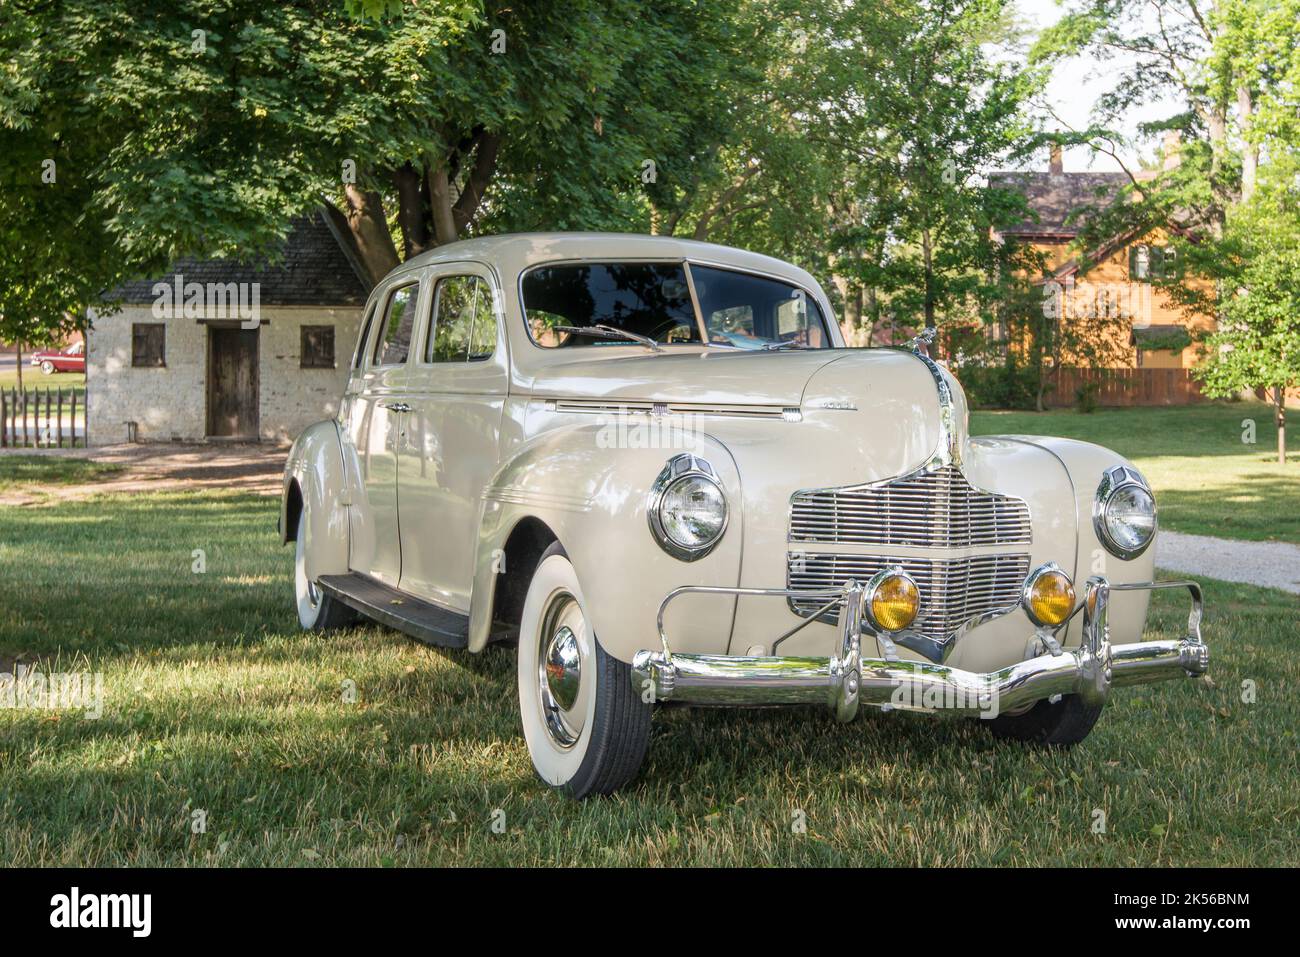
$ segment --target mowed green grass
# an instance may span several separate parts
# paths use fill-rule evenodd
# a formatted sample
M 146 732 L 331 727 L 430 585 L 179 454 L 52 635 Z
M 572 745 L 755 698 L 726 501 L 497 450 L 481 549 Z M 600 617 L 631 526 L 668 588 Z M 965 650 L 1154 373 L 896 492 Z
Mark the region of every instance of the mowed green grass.
M 1284 466 L 1276 462 L 1277 433 L 1271 406 L 1257 402 L 1215 402 L 1182 407 L 1105 409 L 1087 415 L 1068 409 L 1043 413 L 982 411 L 971 413 L 972 434 L 1033 434 L 1067 436 L 1107 446 L 1134 461 L 1155 489 L 1162 527 L 1182 532 L 1248 540 L 1300 542 L 1300 440 L 1300 415 L 1293 409 L 1289 459 Z M 1249 422 L 1253 422 L 1255 444 L 1243 442 L 1250 434 Z
M 51 392 L 63 387 L 66 398 L 74 389 L 83 396 L 85 391 L 86 377 L 84 373 L 57 373 L 47 376 L 42 373 L 39 368 L 27 364 L 27 356 L 24 354 L 24 366 L 22 374 L 22 386 L 27 390 L 51 388 Z M 0 369 L 0 389 L 16 388 L 18 384 L 18 372 L 13 366 Z
M 17 655 L 48 670 L 104 672 L 103 718 L 0 709 L 0 859 L 9 865 L 982 865 L 1259 865 L 1299 863 L 1300 618 L 1292 595 L 1209 581 L 1206 632 L 1214 650 L 1212 679 L 1121 689 L 1091 737 L 1074 751 L 1049 753 L 994 741 L 975 721 L 872 712 L 843 727 L 822 710 L 657 712 L 651 754 L 640 778 L 618 796 L 572 804 L 536 782 L 517 726 L 513 649 L 443 654 L 375 626 L 327 636 L 299 633 L 291 608 L 291 553 L 274 542 L 275 501 L 243 495 L 187 493 L 105 497 L 82 502 L 4 510 L 0 547 L 0 671 Z M 1174 595 L 1161 595 L 1151 622 L 1158 636 L 1181 635 L 1186 608 Z M 206 811 L 206 833 L 193 833 L 196 810 Z M 207 570 L 194 573 L 194 549 L 203 549 Z M 1246 680 L 1255 683 L 1256 703 L 1241 700 Z
M 5 454 L 0 457 L 0 492 L 18 488 L 56 495 L 48 486 L 70 485 L 90 483 L 122 470 L 118 464 L 94 462 L 83 458 L 30 454 Z

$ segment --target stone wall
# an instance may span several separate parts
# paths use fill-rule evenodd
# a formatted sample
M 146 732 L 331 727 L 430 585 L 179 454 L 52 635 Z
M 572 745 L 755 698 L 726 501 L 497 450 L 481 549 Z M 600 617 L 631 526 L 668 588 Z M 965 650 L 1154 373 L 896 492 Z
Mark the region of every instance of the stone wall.
M 92 327 L 87 339 L 87 395 L 89 440 L 93 446 L 126 442 L 128 421 L 138 422 L 137 434 L 140 441 L 202 441 L 206 432 L 208 325 L 194 318 L 166 318 L 165 368 L 132 368 L 132 324 L 139 322 L 158 322 L 149 305 L 125 307 L 111 316 L 92 316 Z M 346 381 L 363 309 L 350 307 L 288 307 L 262 306 L 258 353 L 260 434 L 264 441 L 289 441 L 310 423 L 335 415 Z M 301 325 L 333 325 L 335 329 L 335 365 L 334 369 L 300 368 Z

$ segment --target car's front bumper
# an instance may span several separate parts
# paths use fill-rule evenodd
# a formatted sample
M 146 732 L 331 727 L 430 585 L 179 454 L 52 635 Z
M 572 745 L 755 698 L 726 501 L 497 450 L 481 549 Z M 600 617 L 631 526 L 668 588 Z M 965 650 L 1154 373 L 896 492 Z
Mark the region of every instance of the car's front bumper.
M 768 657 L 673 654 L 663 630 L 664 609 L 679 595 L 694 592 L 791 597 L 790 589 L 737 589 L 687 586 L 670 593 L 661 605 L 659 619 L 662 650 L 637 652 L 632 665 L 632 683 L 648 700 L 720 705 L 826 704 L 843 720 L 851 720 L 861 703 L 909 710 L 942 711 L 988 717 L 1021 710 L 1040 700 L 1076 693 L 1091 704 L 1104 704 L 1110 688 L 1204 674 L 1208 666 L 1208 650 L 1200 635 L 1202 600 L 1199 585 L 1188 580 L 1112 585 L 1096 576 L 1087 582 L 1082 603 L 1083 637 L 1078 649 L 1061 649 L 1051 634 L 1040 634 L 1042 653 L 995 672 L 977 673 L 926 662 L 862 657 L 861 588 L 850 581 L 841 592 L 837 654 L 826 657 Z M 1112 647 L 1109 642 L 1108 609 L 1111 590 L 1142 590 L 1186 587 L 1193 598 L 1187 637 L 1179 640 L 1146 641 Z M 807 594 L 798 597 L 825 598 L 831 593 Z

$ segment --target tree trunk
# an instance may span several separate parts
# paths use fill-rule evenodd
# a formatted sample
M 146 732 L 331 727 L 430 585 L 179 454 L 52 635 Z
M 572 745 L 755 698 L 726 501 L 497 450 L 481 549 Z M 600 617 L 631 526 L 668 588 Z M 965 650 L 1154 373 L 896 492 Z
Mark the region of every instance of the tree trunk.
M 23 364 L 22 341 L 15 342 L 16 350 L 16 358 L 17 362 L 16 366 L 17 374 L 17 387 L 20 392 L 23 390 Z
M 472 223 L 480 207 L 487 189 L 495 175 L 501 142 L 500 135 L 484 132 L 477 138 L 474 161 L 452 211 L 454 225 L 457 237 L 464 233 Z
M 424 201 L 428 191 L 423 186 L 423 171 L 417 170 L 409 161 L 394 171 L 394 181 L 399 200 L 398 221 L 403 237 L 403 258 L 408 260 L 430 248 L 427 212 Z
M 924 310 L 925 326 L 929 328 L 935 326 L 935 304 L 933 290 L 933 277 L 932 248 L 930 230 L 926 227 L 922 232 L 922 246 L 924 265 Z
M 1281 466 L 1286 464 L 1285 415 L 1285 389 L 1279 386 L 1275 388 L 1274 395 L 1275 412 L 1277 431 L 1278 453 L 1278 462 Z
M 454 242 L 458 237 L 451 198 L 451 187 L 445 162 L 437 167 L 430 170 L 428 180 L 435 240 L 438 245 Z
M 1253 119 L 1253 96 L 1249 87 L 1244 84 L 1237 91 L 1238 118 L 1241 133 L 1244 140 L 1242 152 L 1241 199 L 1243 203 L 1248 202 L 1255 191 L 1259 158 L 1259 147 L 1249 141 Z
M 400 260 L 389 229 L 379 193 L 372 191 L 363 191 L 352 185 L 346 185 L 346 208 L 342 213 L 353 240 L 357 257 L 374 284 L 399 264 Z

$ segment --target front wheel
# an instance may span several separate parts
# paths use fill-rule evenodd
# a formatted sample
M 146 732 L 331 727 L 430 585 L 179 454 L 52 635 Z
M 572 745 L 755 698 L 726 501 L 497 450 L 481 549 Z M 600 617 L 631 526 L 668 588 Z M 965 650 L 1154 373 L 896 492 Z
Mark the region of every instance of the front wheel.
M 1056 700 L 1041 700 L 1021 714 L 999 716 L 989 721 L 991 731 L 996 737 L 1052 747 L 1070 747 L 1085 739 L 1100 716 L 1104 705 L 1087 705 L 1076 695 L 1065 695 Z
M 630 666 L 605 653 L 588 621 L 585 602 L 574 568 L 558 542 L 546 550 L 531 580 L 522 612 L 517 658 L 518 695 L 524 734 L 534 768 L 543 781 L 574 799 L 613 792 L 634 778 L 644 759 L 649 741 L 651 708 L 632 687 Z
M 53 362 L 49 360 L 41 361 L 40 367 L 41 371 L 44 375 L 50 375 L 54 373 L 55 369 Z

